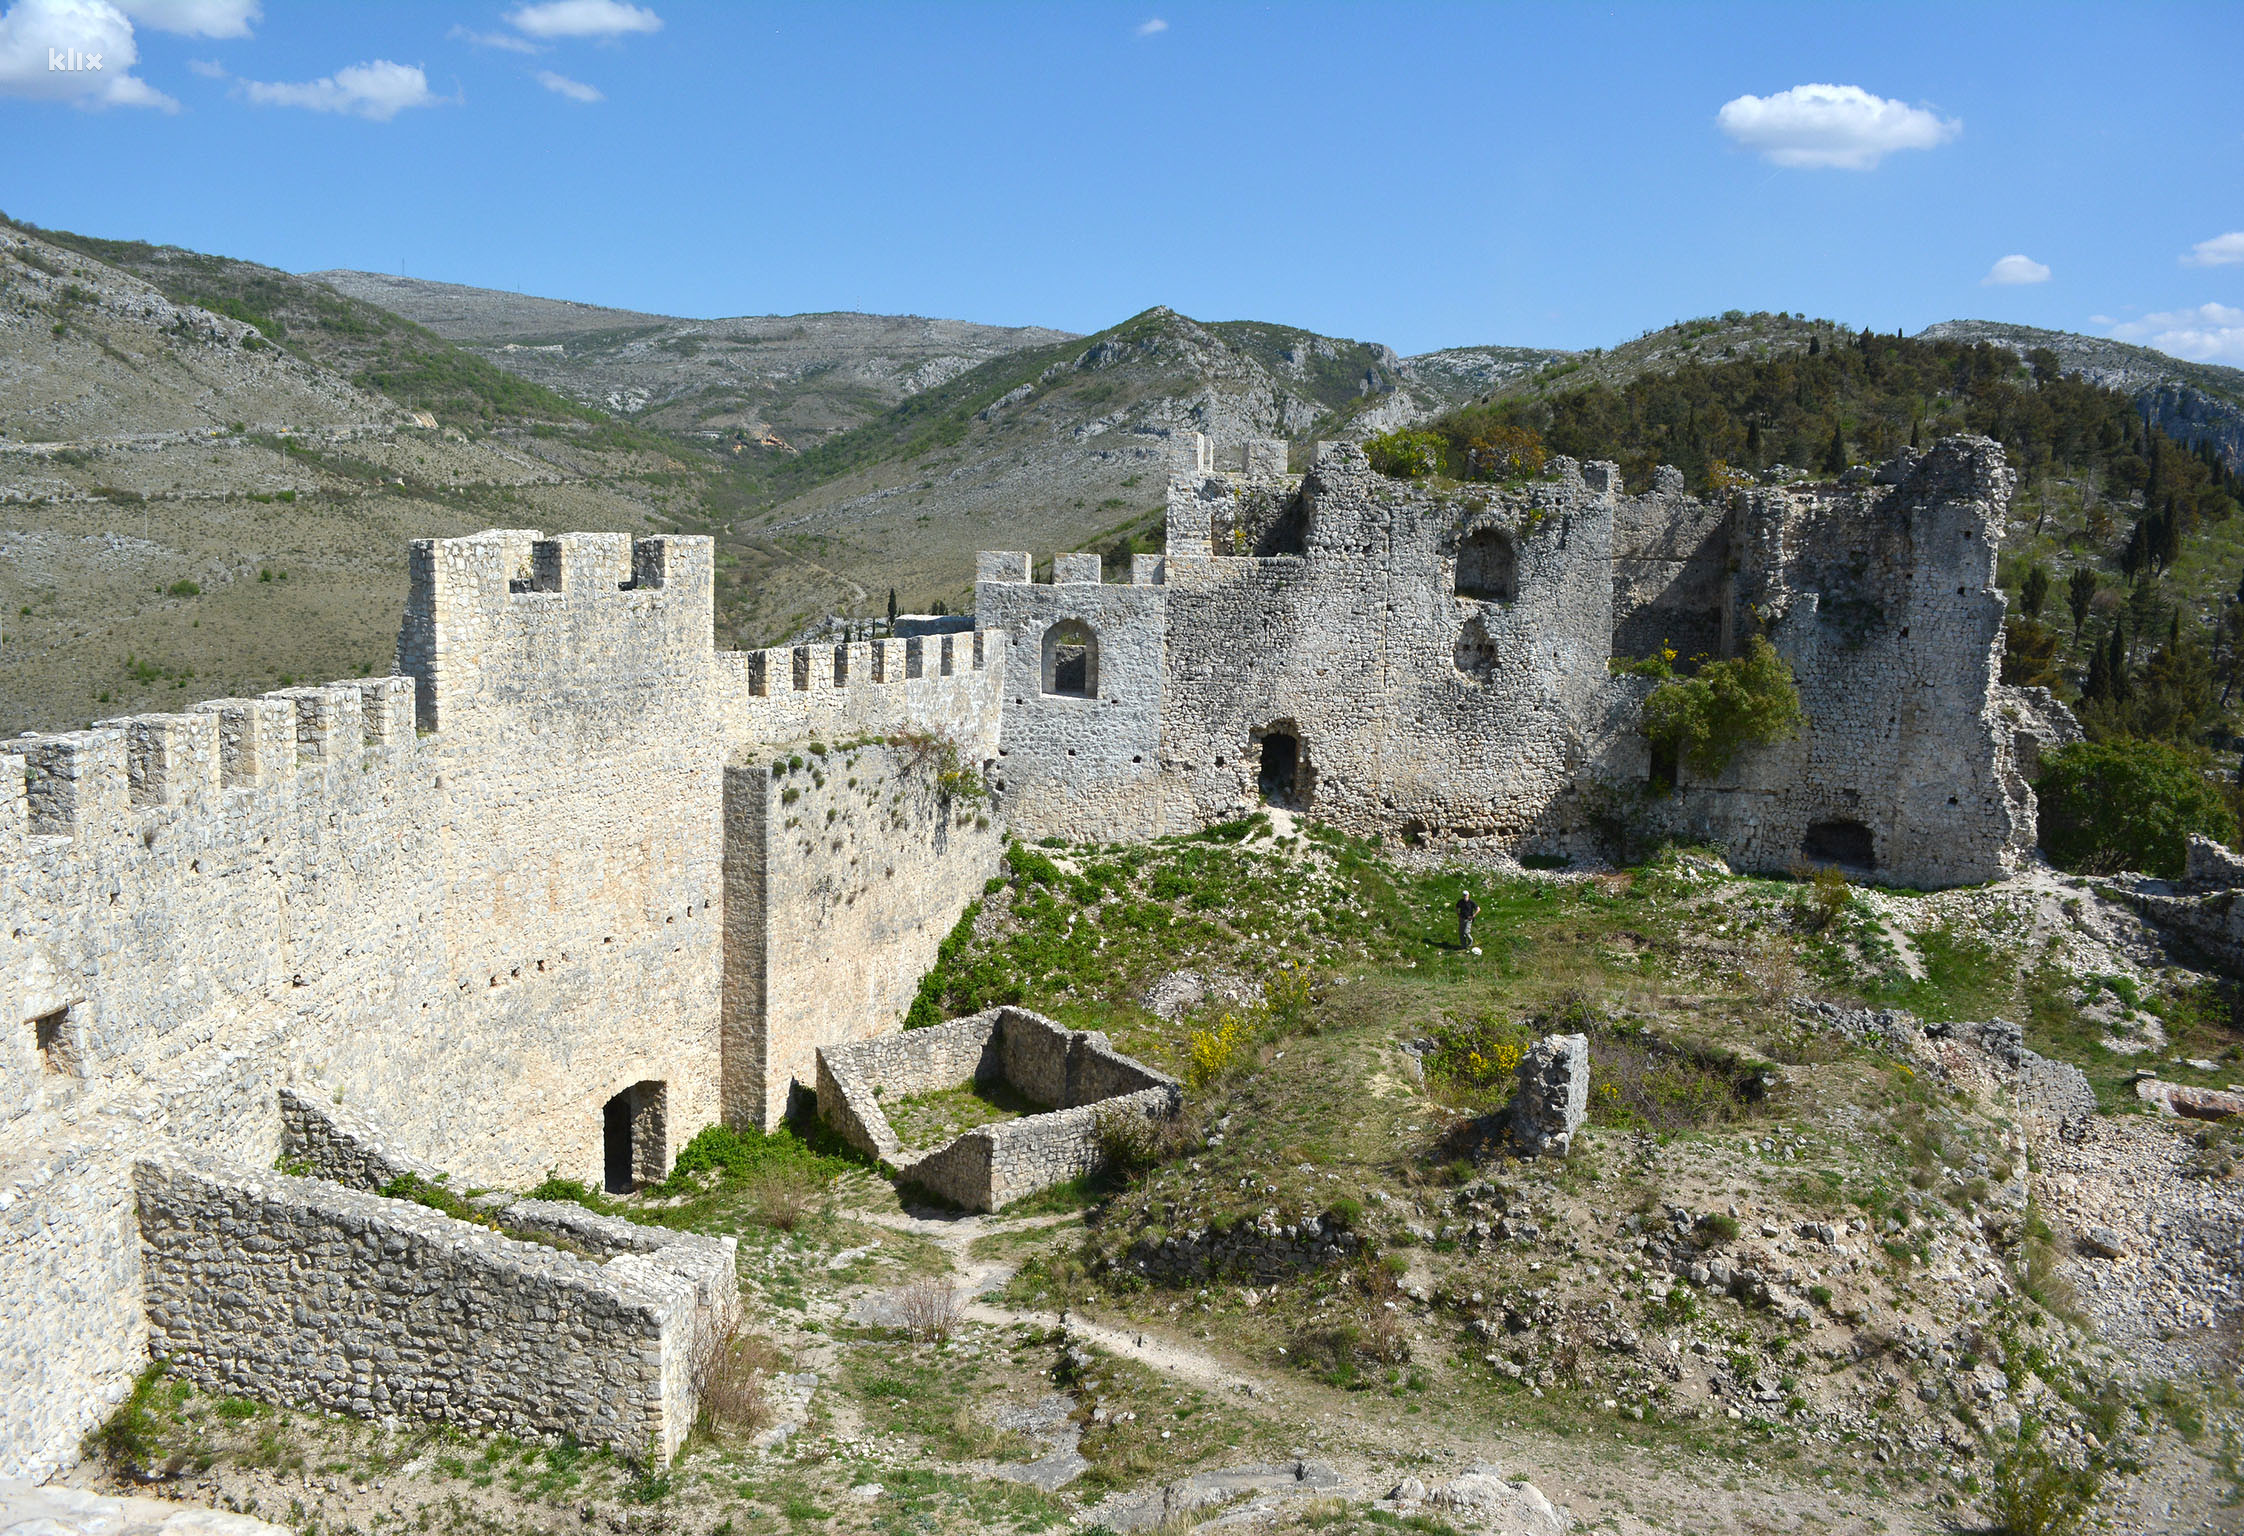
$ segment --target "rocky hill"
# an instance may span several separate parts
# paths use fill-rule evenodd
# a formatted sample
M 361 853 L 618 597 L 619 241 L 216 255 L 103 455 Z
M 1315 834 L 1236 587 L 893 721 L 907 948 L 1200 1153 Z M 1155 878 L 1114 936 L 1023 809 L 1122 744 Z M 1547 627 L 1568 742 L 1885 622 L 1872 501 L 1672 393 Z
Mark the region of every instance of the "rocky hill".
M 2185 361 L 2155 350 L 2115 340 L 1988 321 L 1958 320 L 1935 324 L 1918 333 L 1921 337 L 1991 343 L 2025 355 L 2040 348 L 2056 353 L 2066 370 L 2080 373 L 2095 383 L 2128 393 L 2159 427 L 2177 440 L 2193 445 L 2210 438 L 2231 470 L 2244 471 L 2244 370 Z
M 996 327 L 951 320 L 849 313 L 692 319 L 623 311 L 464 286 L 338 269 L 310 276 L 343 294 L 404 316 L 496 366 L 578 401 L 651 428 L 784 452 L 797 452 L 999 355 L 1070 339 L 1070 333 L 1037 327 Z
M 0 731 L 81 727 L 91 720 L 232 693 L 389 669 L 405 587 L 405 540 L 460 533 L 495 524 L 626 530 L 667 527 L 681 464 L 642 440 L 590 432 L 586 410 L 469 356 L 409 323 L 273 269 L 175 250 L 40 234 L 0 224 Z

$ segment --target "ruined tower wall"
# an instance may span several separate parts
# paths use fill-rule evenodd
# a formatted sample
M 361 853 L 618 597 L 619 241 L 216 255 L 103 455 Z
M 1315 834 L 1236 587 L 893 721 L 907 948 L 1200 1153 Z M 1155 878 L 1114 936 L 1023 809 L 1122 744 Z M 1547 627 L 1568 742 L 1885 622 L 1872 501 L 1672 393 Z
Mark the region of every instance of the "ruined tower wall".
M 1164 645 L 1169 596 L 1161 557 L 1138 557 L 1130 586 L 1102 583 L 1097 555 L 1060 555 L 1050 583 L 1031 583 L 1028 554 L 988 551 L 981 556 L 977 585 L 977 619 L 1005 648 L 1002 730 L 997 765 L 1008 820 L 1018 834 L 1116 840 L 1162 835 L 1194 824 L 1163 771 Z M 1045 644 L 1056 626 L 1078 625 L 1096 640 L 1096 675 L 1086 696 L 1046 691 Z
M 1809 724 L 1797 741 L 1744 753 L 1721 779 L 1702 784 L 1687 772 L 1674 809 L 1677 827 L 1720 841 L 1747 868 L 1776 869 L 1832 857 L 1808 845 L 1810 827 L 1852 824 L 1868 833 L 1879 879 L 1931 889 L 2000 878 L 2031 854 L 2035 835 L 2035 800 L 2018 765 L 2014 724 L 2002 719 L 1997 682 L 2005 600 L 1995 581 L 1997 547 L 2012 477 L 1998 446 L 1983 439 L 1949 439 L 1928 454 L 1887 467 L 1877 484 L 1743 492 L 1733 509 L 1731 621 L 1739 637 L 1760 626 L 1793 668 Z

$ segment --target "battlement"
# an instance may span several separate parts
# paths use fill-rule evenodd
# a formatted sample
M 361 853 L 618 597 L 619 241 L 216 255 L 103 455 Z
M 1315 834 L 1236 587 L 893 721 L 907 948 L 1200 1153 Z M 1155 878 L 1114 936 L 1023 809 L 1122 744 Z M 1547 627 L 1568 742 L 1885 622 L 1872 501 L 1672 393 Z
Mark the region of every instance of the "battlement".
M 1283 438 L 1252 438 L 1218 447 L 1204 434 L 1195 431 L 1172 434 L 1171 474 L 1178 479 L 1200 479 L 1215 473 L 1235 474 L 1254 479 L 1287 475 L 1291 445 Z
M 981 551 L 977 557 L 977 583 L 1063 586 L 1104 585 L 1102 558 L 1094 553 L 1055 553 L 1048 581 L 1033 582 L 1031 556 L 1026 552 L 1004 551 Z M 1129 585 L 1139 587 L 1160 586 L 1166 583 L 1166 556 L 1158 554 L 1134 554 Z
M 418 718 L 431 729 L 445 727 L 462 706 L 537 703 L 628 693 L 662 677 L 700 666 L 713 650 L 714 545 L 708 536 L 634 537 L 615 533 L 569 533 L 548 537 L 536 530 L 497 529 L 459 538 L 412 540 L 408 554 L 410 590 L 398 644 L 397 670 L 416 679 Z
M 412 678 L 387 677 L 281 690 L 258 697 L 205 700 L 188 712 L 147 714 L 100 721 L 87 730 L 17 738 L 0 758 L 0 847 L 14 836 L 73 839 L 129 830 L 135 811 L 168 807 L 190 812 L 217 809 L 225 791 L 270 788 L 308 771 L 355 759 L 360 752 L 409 746 L 415 739 Z

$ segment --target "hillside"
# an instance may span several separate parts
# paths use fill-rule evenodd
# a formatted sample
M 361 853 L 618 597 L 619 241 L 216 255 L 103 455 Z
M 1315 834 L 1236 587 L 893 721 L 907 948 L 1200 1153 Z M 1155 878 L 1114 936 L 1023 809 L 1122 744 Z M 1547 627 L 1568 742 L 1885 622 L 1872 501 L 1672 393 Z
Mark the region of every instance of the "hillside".
M 683 464 L 639 440 L 592 433 L 582 410 L 400 321 L 273 269 L 145 246 L 33 234 L 0 226 L 0 679 L 0 732 L 79 727 L 96 718 L 323 678 L 388 671 L 405 593 L 404 542 L 500 524 L 619 530 L 664 529 Z M 426 428 L 404 407 L 409 403 L 447 424 Z
M 1009 328 L 916 317 L 840 313 L 699 320 L 628 312 L 485 289 L 351 271 L 309 274 L 340 293 L 402 315 L 499 368 L 644 427 L 727 442 L 742 451 L 797 452 L 999 355 L 1070 338 L 1068 333 L 1037 327 Z
M 1131 549 L 1158 549 L 1175 433 L 1198 430 L 1231 456 L 1247 438 L 1360 435 L 1384 422 L 1415 419 L 1455 396 L 1421 388 L 1391 349 L 1258 322 L 1205 323 L 1157 307 L 1092 336 L 1022 350 L 987 362 L 796 458 L 743 464 L 729 495 L 724 526 L 742 543 L 744 585 L 728 592 L 739 633 L 785 634 L 831 610 L 871 613 L 894 585 L 907 607 L 941 600 L 955 608 L 970 600 L 974 551 L 986 547 L 1025 548 L 1043 559 L 1056 550 L 1095 547 L 1119 559 Z M 819 578 L 807 561 L 854 578 Z
M 2244 472 L 2244 370 L 2183 360 L 2154 350 L 2110 339 L 1986 321 L 1960 320 L 1938 323 L 1919 333 L 1920 339 L 1983 342 L 2004 347 L 2023 358 L 2039 348 L 2055 353 L 2067 371 L 2077 372 L 2091 382 L 2124 393 L 2136 401 L 2154 424 L 2185 445 L 2212 440 L 2230 471 Z

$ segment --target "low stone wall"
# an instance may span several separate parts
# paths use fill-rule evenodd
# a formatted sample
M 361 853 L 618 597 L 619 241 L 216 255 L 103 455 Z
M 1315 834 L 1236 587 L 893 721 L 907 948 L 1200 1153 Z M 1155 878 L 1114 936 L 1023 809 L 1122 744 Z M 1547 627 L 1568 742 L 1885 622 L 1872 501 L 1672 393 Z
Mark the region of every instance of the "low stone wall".
M 1266 1216 L 1138 1241 L 1106 1266 L 1112 1270 L 1158 1281 L 1179 1282 L 1213 1278 L 1249 1278 L 1266 1283 L 1308 1270 L 1341 1264 L 1361 1252 L 1362 1241 L 1353 1231 L 1317 1217 L 1307 1217 L 1297 1224 L 1282 1224 Z
M 1117 1052 L 1099 1033 L 1073 1030 L 1025 1009 L 1001 1007 L 932 1027 L 854 1044 L 821 1048 L 818 1054 L 818 1113 L 844 1139 L 936 1197 L 971 1210 L 992 1210 L 1044 1188 L 1095 1171 L 1101 1166 L 1097 1129 L 1101 1114 L 1134 1113 L 1153 1118 L 1171 1117 L 1182 1104 L 1177 1082 Z M 1051 1106 L 1050 1111 L 966 1132 L 943 1147 L 919 1153 L 904 1147 L 886 1118 L 879 1095 L 905 1097 L 969 1083 L 1005 1083 L 1030 1101 Z
M 163 1152 L 135 1164 L 150 1352 L 208 1389 L 368 1415 L 396 1414 L 527 1436 L 574 1438 L 644 1460 L 666 1460 L 683 1442 L 696 1412 L 696 1366 L 710 1339 L 731 1322 L 733 1240 L 654 1232 L 570 1209 L 517 1201 L 503 1215 L 514 1227 L 546 1227 L 605 1260 L 526 1241 L 407 1202 L 183 1152 Z

